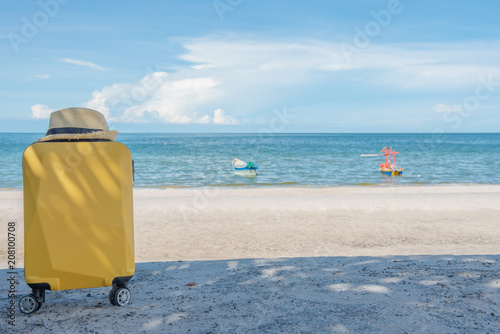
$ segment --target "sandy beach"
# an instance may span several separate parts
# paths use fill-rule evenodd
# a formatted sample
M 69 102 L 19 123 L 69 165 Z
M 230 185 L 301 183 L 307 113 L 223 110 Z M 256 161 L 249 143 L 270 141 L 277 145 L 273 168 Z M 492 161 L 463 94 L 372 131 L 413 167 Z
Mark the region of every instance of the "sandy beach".
M 132 303 L 122 308 L 111 306 L 106 299 L 109 288 L 48 292 L 46 304 L 35 314 L 26 316 L 17 311 L 16 332 L 129 332 L 228 333 L 296 332 L 333 333 L 375 332 L 408 333 L 437 332 L 443 333 L 500 332 L 500 245 L 500 186 L 467 186 L 284 188 L 266 188 L 134 189 L 135 237 L 137 272 L 130 284 Z M 5 232 L 9 221 L 16 221 L 18 265 L 22 269 L 22 191 L 0 191 L 0 219 Z M 7 276 L 6 232 L 0 238 L 0 266 L 3 278 Z M 3 279 L 0 285 L 2 305 L 7 305 L 8 283 Z M 20 295 L 29 292 L 20 269 L 18 275 Z M 0 328 L 9 330 L 6 311 L 3 307 Z

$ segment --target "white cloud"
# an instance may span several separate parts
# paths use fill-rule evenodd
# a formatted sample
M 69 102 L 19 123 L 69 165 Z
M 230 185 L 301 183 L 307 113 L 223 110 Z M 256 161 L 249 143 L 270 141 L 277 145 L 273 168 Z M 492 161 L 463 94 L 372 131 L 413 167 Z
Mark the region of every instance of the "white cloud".
M 194 63 L 192 69 L 201 70 L 219 68 L 231 68 L 241 70 L 266 71 L 293 67 L 297 68 L 328 69 L 340 69 L 345 66 L 342 54 L 333 44 L 327 44 L 320 42 L 292 43 L 278 43 L 262 41 L 243 40 L 239 41 L 230 41 L 222 39 L 206 38 L 188 40 L 182 45 L 188 52 L 180 56 L 181 59 Z
M 108 69 L 91 62 L 79 60 L 68 58 L 64 58 L 60 59 L 61 62 L 75 65 L 85 67 L 102 71 L 106 71 L 110 69 Z
M 233 117 L 225 114 L 224 110 L 220 109 L 216 109 L 214 112 L 213 121 L 214 124 L 218 124 L 233 125 L 239 124 L 239 122 Z
M 204 103 L 211 99 L 216 93 L 215 88 L 217 84 L 211 77 L 196 77 L 169 81 L 163 79 L 159 85 L 148 90 L 144 90 L 144 99 L 140 98 L 134 100 L 134 88 L 132 88 L 130 96 L 132 100 L 131 105 L 124 110 L 123 114 L 123 118 L 128 121 L 141 118 L 147 113 L 156 112 L 159 119 L 171 123 L 179 123 L 183 124 L 187 123 L 196 122 L 196 113 L 199 109 L 204 107 Z
M 280 80 L 284 82 L 298 82 L 294 79 L 299 75 L 300 81 L 304 81 L 304 76 L 312 76 L 317 72 L 334 72 L 350 70 L 365 70 L 360 74 L 366 76 L 365 82 L 378 85 L 382 84 L 397 87 L 447 87 L 474 83 L 478 76 L 491 74 L 500 78 L 500 69 L 497 60 L 500 56 L 500 44 L 496 42 L 454 43 L 378 45 L 373 43 L 348 59 L 343 55 L 339 42 L 328 42 L 316 40 L 305 40 L 289 42 L 277 42 L 273 41 L 227 38 L 206 37 L 186 40 L 182 46 L 188 51 L 179 58 L 193 63 L 192 69 L 200 71 L 231 71 L 235 74 L 242 75 L 258 72 L 260 77 L 276 82 Z
M 218 96 L 216 81 L 209 77 L 198 77 L 167 80 L 168 74 L 164 72 L 156 72 L 147 75 L 135 84 L 123 83 L 105 87 L 92 93 L 92 99 L 85 103 L 85 106 L 102 112 L 109 121 L 141 122 L 147 120 L 153 121 L 155 119 L 169 123 L 185 124 L 190 123 L 213 124 L 238 124 L 237 120 L 220 109 L 214 111 L 213 117 L 200 111 L 206 108 L 205 103 L 212 100 Z
M 208 115 L 205 115 L 197 119 L 197 123 L 204 124 L 208 124 L 212 123 L 213 119 L 213 118 Z
M 50 114 L 54 111 L 48 107 L 49 106 L 38 104 L 31 106 L 32 114 L 31 118 L 42 119 L 46 119 L 50 117 Z
M 439 113 L 444 112 L 458 112 L 462 110 L 464 106 L 460 105 L 450 105 L 440 104 L 436 104 L 434 107 L 434 111 Z
M 185 124 L 191 123 L 206 124 L 235 125 L 240 123 L 235 117 L 228 115 L 220 108 L 214 110 L 212 115 L 199 111 L 207 108 L 205 103 L 218 97 L 217 82 L 209 77 L 198 77 L 174 80 L 167 80 L 168 74 L 164 72 L 156 72 L 147 75 L 135 84 L 123 83 L 105 87 L 92 93 L 92 99 L 85 103 L 86 107 L 100 111 L 110 121 L 141 122 L 147 120 L 153 121 L 155 119 L 168 123 Z
M 419 93 L 454 90 L 458 87 L 475 87 L 480 76 L 492 76 L 495 83 L 500 77 L 500 68 L 496 59 L 500 58 L 500 44 L 495 42 L 473 43 L 378 45 L 374 43 L 352 56 L 350 60 L 345 58 L 338 43 L 315 40 L 278 41 L 219 37 L 204 37 L 182 41 L 185 52 L 178 57 L 189 62 L 190 66 L 169 74 L 159 71 L 147 75 L 137 82 L 114 84 L 95 91 L 86 106 L 100 111 L 111 121 L 140 122 L 151 122 L 157 120 L 170 123 L 237 124 L 257 124 L 265 112 L 288 103 L 314 104 L 316 101 L 307 101 L 307 97 L 318 85 L 322 91 L 331 84 L 333 95 L 337 87 L 350 85 L 351 90 L 380 89 L 381 85 L 392 96 L 405 89 L 418 89 Z M 433 107 L 436 112 L 456 110 L 454 106 L 439 104 Z M 234 114 L 229 115 L 223 110 L 231 110 Z M 330 106 L 336 102 L 328 102 Z
M 36 74 L 38 75 L 33 75 L 29 80 L 29 81 L 46 80 L 50 79 L 51 75 L 49 74 Z

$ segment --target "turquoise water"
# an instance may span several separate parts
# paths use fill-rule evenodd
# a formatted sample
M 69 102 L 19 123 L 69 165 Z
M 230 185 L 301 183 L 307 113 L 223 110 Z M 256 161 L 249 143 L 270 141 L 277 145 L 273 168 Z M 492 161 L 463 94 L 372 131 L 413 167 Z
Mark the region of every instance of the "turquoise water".
M 476 184 L 500 184 L 500 134 L 280 134 L 270 135 L 248 134 L 119 134 L 117 140 L 127 145 L 131 150 L 137 172 L 135 187 L 188 187 L 221 186 L 235 187 L 246 186 L 325 186 L 348 185 L 399 185 Z M 32 142 L 43 136 L 43 134 L 20 134 L 0 133 L 0 189 L 11 188 L 22 188 L 22 173 L 21 160 L 24 149 Z M 378 153 L 385 145 L 399 151 L 397 162 L 404 170 L 404 177 L 387 177 L 378 172 L 378 165 L 383 161 L 383 157 L 360 157 L 361 154 Z M 247 161 L 256 159 L 259 175 L 255 178 L 247 178 L 233 175 L 231 163 L 235 157 Z

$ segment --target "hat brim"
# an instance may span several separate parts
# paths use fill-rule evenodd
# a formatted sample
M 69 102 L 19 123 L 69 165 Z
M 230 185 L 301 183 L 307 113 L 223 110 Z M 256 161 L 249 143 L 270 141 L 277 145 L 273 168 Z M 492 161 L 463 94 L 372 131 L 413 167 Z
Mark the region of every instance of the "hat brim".
M 118 131 L 114 130 L 102 130 L 98 131 L 84 133 L 68 134 L 70 133 L 51 134 L 39 139 L 38 142 L 61 141 L 68 141 L 89 140 L 93 140 L 114 141 L 118 135 Z

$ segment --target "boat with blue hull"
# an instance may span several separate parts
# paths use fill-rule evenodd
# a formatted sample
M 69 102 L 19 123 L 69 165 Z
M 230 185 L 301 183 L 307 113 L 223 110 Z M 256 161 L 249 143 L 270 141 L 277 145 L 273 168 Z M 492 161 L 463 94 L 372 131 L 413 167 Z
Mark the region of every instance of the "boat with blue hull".
M 232 166 L 234 170 L 234 174 L 237 175 L 249 177 L 254 177 L 258 175 L 257 172 L 257 168 L 252 161 L 248 162 L 245 162 L 236 158 L 232 161 Z
M 403 174 L 403 169 L 396 165 L 396 159 L 395 155 L 400 153 L 399 152 L 395 152 L 392 148 L 388 149 L 385 147 L 381 151 L 385 157 L 385 162 L 380 164 L 379 166 L 380 172 L 386 175 L 391 176 L 402 176 Z
M 399 167 L 396 163 L 396 159 L 395 155 L 400 153 L 393 150 L 391 146 L 390 150 L 385 147 L 381 150 L 382 154 L 364 154 L 361 156 L 378 156 L 385 155 L 385 161 L 379 165 L 379 171 L 383 174 L 389 176 L 403 176 L 403 168 Z

